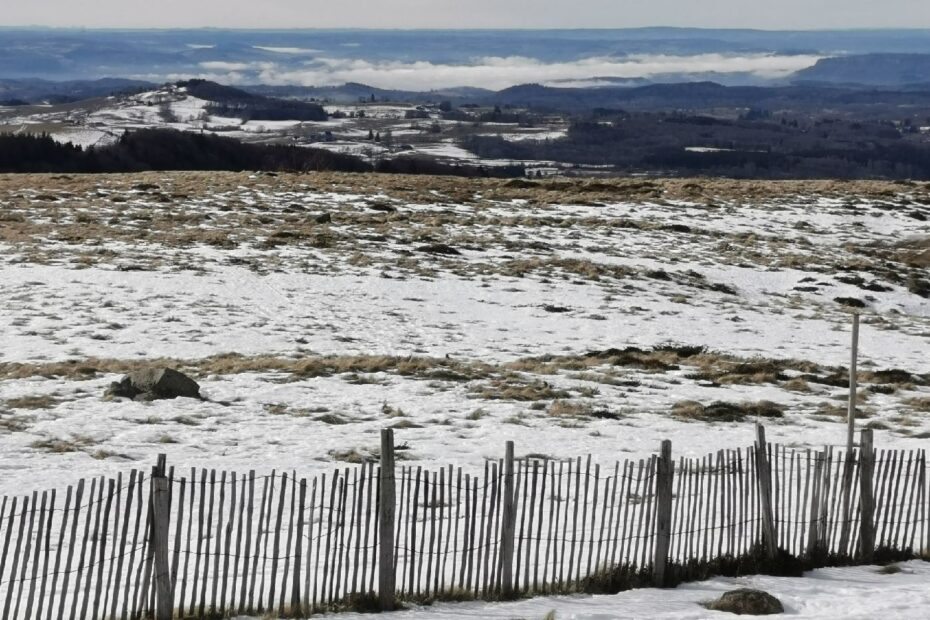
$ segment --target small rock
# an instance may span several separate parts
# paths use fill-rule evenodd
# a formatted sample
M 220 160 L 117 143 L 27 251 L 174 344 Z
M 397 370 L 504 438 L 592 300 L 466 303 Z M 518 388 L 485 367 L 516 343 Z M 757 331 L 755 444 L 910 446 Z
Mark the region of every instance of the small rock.
M 767 615 L 784 613 L 783 605 L 778 599 L 762 590 L 743 588 L 724 593 L 720 598 L 707 605 L 707 609 L 733 613 L 739 615 Z
M 105 394 L 106 397 L 122 397 L 140 401 L 145 401 L 159 399 L 171 399 L 179 397 L 195 398 L 203 401 L 198 383 L 181 372 L 168 368 L 149 368 L 130 373 L 117 382 L 112 382 Z
M 849 297 L 835 297 L 834 301 L 842 305 L 853 308 L 866 308 L 866 303 L 861 300 L 857 298 Z
M 332 220 L 331 213 L 324 213 L 314 216 L 314 221 L 321 224 L 326 223 L 330 223 Z
M 440 243 L 433 244 L 425 245 L 416 248 L 416 251 L 434 254 L 454 256 L 462 254 L 458 250 L 446 244 Z

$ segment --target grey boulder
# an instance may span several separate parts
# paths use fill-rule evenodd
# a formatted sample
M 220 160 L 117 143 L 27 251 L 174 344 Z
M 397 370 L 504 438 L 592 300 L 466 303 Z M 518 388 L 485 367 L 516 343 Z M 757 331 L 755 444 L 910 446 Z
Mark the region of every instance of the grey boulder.
M 726 592 L 721 597 L 707 605 L 708 609 L 732 613 L 740 615 L 767 615 L 783 613 L 784 609 L 782 603 L 775 597 L 761 590 L 744 588 Z
M 149 368 L 132 372 L 126 375 L 118 382 L 113 382 L 107 390 L 105 396 L 112 397 L 122 397 L 140 401 L 160 399 L 171 399 L 179 397 L 193 398 L 203 400 L 198 383 L 181 372 L 168 368 Z

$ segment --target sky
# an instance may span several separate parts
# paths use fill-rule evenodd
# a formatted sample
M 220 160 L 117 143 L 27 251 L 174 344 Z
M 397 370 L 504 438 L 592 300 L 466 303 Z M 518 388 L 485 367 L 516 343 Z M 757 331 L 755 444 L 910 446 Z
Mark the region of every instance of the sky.
M 0 17 L 1 26 L 170 28 L 175 27 L 256 28 L 587 28 L 661 26 L 777 29 L 914 28 L 930 28 L 930 0 L 676 0 L 426 0 L 351 0 L 345 3 L 326 0 L 98 0 L 83 3 L 72 0 L 30 0 L 26 2 L 6 2 Z

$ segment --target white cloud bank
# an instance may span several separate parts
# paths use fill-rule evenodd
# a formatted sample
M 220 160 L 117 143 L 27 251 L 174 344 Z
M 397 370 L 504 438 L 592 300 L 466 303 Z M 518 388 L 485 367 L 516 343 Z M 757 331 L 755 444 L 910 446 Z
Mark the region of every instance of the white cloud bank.
M 623 57 L 592 57 L 574 61 L 549 63 L 526 57 L 488 57 L 476 59 L 472 64 L 452 65 L 427 62 L 373 61 L 358 59 L 318 58 L 305 60 L 301 64 L 204 62 L 201 67 L 212 74 L 225 70 L 232 72 L 225 81 L 249 81 L 281 85 L 325 86 L 356 82 L 376 87 L 415 90 L 427 90 L 446 87 L 470 86 L 497 90 L 518 84 L 533 83 L 548 84 L 569 81 L 585 80 L 596 77 L 655 78 L 671 74 L 720 73 L 742 73 L 769 79 L 784 78 L 799 70 L 812 66 L 821 58 L 815 55 L 785 55 L 765 54 L 743 55 L 704 54 L 687 56 L 663 55 L 635 55 Z

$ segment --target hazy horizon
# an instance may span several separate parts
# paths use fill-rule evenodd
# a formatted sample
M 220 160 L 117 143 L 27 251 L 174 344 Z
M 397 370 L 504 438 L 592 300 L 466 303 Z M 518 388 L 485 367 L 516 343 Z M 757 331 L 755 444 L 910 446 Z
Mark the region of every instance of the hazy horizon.
M 37 0 L 6 7 L 0 18 L 0 26 L 33 27 L 164 29 L 201 28 L 270 29 L 343 28 L 387 29 L 608 29 L 642 27 L 692 27 L 717 29 L 806 30 L 887 29 L 921 29 L 930 27 L 930 5 L 923 0 L 887 0 L 880 4 L 864 0 L 822 0 L 814 4 L 806 0 L 784 0 L 778 3 L 719 0 L 709 3 L 686 2 L 682 0 L 654 0 L 646 5 L 630 0 L 589 0 L 568 4 L 554 0 L 523 1 L 475 0 L 465 3 L 442 0 L 394 0 L 388 5 L 378 0 L 360 0 L 342 5 L 310 0 L 265 0 L 260 9 L 241 0 L 203 0 L 194 4 L 186 0 L 163 0 L 157 4 L 138 0 L 99 0 L 91 5 L 78 5 L 64 0 Z
M 881 53 L 930 53 L 930 29 L 786 31 L 681 28 L 597 29 L 385 29 L 351 28 L 278 29 L 180 28 L 158 29 L 77 29 L 42 27 L 8 27 L 0 30 L 0 78 L 37 77 L 62 80 L 107 77 L 132 78 L 156 83 L 201 77 L 231 85 L 257 84 L 311 86 L 329 86 L 352 82 L 385 89 L 426 90 L 437 88 L 472 87 L 496 90 L 525 83 L 566 86 L 616 84 L 617 80 L 692 81 L 712 80 L 729 85 L 757 85 L 783 83 L 824 58 L 854 54 Z

